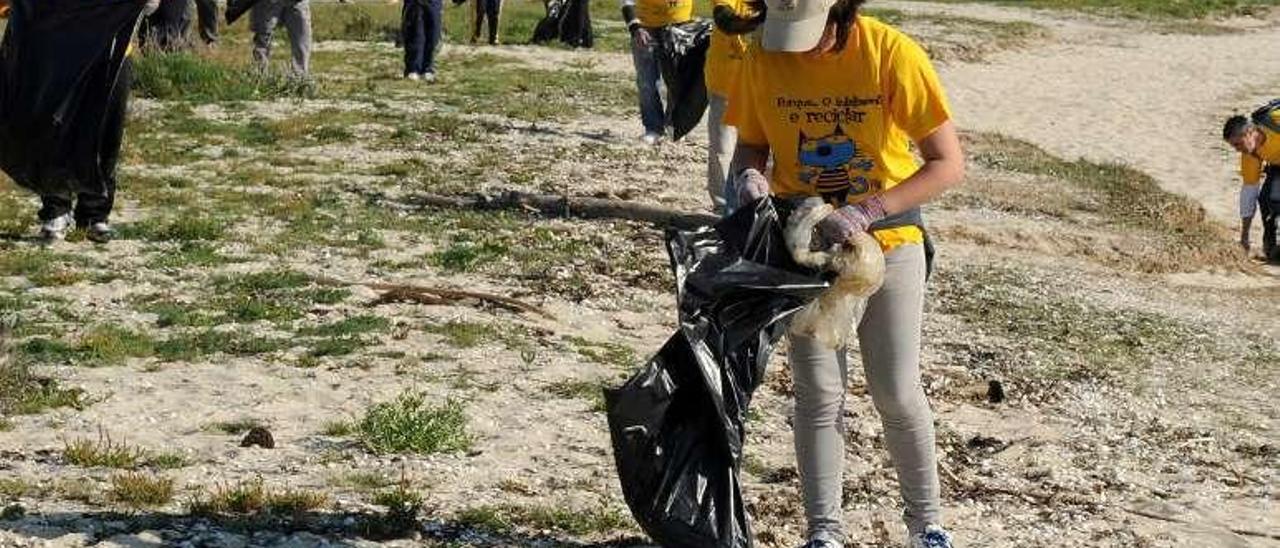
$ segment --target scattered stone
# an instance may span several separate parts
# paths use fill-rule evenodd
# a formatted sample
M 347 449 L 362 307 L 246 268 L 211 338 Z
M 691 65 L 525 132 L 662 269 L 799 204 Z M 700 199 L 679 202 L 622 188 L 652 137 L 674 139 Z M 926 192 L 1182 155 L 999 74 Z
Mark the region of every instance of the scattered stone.
M 264 427 L 258 426 L 250 429 L 240 445 L 242 447 L 251 447 L 255 446 L 267 449 L 273 449 L 275 445 L 273 437 L 270 431 Z
M 5 507 L 0 513 L 0 521 L 8 521 L 20 519 L 26 515 L 26 509 L 20 504 L 12 504 Z
M 997 380 L 991 380 L 988 384 L 987 398 L 989 403 L 996 404 L 1004 402 L 1006 398 L 1005 392 L 1001 382 Z

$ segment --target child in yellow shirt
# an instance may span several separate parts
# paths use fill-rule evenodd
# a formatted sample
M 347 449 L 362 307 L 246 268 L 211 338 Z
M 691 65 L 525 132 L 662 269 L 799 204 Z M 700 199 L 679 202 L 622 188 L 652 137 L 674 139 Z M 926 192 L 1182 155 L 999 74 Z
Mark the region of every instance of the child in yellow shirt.
M 727 121 L 739 130 L 731 189 L 725 193 L 731 205 L 746 207 L 767 194 L 783 199 L 819 196 L 838 208 L 817 226 L 824 245 L 842 245 L 858 232 L 870 231 L 886 253 L 885 285 L 871 297 L 858 330 L 862 361 L 872 399 L 883 421 L 886 444 L 898 474 L 911 548 L 951 548 L 951 537 L 942 527 L 933 417 L 921 385 L 920 354 L 926 261 L 924 233 L 917 208 L 963 179 L 964 159 L 943 88 L 923 49 L 906 35 L 880 21 L 860 14 L 861 0 L 765 0 L 757 41 L 748 48 L 737 88 L 728 99 Z M 842 548 L 843 542 L 841 503 L 844 450 L 841 424 L 847 376 L 846 349 L 834 351 L 815 340 L 792 335 L 789 356 L 796 394 L 794 434 L 809 536 L 808 548 Z M 910 145 L 917 146 L 925 163 L 917 166 Z M 770 174 L 764 174 L 770 153 L 774 160 Z
M 1277 225 L 1280 218 L 1280 107 L 1254 114 L 1261 120 L 1252 120 L 1243 116 L 1234 116 L 1227 120 L 1223 130 L 1223 139 L 1241 154 L 1241 166 L 1240 171 L 1243 181 L 1240 194 L 1241 238 L 1240 243 L 1247 253 L 1250 248 L 1250 230 L 1255 211 L 1260 211 L 1263 225 L 1263 254 L 1268 261 L 1280 263 L 1280 250 L 1277 246 Z

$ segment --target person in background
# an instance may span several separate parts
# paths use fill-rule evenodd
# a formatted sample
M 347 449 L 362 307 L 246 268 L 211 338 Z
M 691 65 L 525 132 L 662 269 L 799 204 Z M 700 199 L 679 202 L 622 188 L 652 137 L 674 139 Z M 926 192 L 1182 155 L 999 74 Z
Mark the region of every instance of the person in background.
M 155 11 L 144 18 L 140 30 L 139 45 L 147 49 L 157 49 L 163 51 L 179 51 L 189 47 L 190 43 L 187 37 L 191 22 L 189 12 L 193 0 L 160 0 L 158 7 Z
M 435 56 L 442 40 L 443 14 L 443 0 L 403 0 L 402 13 L 402 26 L 405 54 L 404 58 L 405 62 L 404 77 L 410 80 L 432 83 L 436 80 Z
M 482 28 L 487 20 L 488 24 L 488 44 L 493 45 L 499 45 L 499 23 L 502 5 L 502 0 L 474 0 L 475 8 L 474 12 L 473 29 L 470 41 L 473 45 L 479 42 Z
M 1240 171 L 1243 181 L 1240 193 L 1240 214 L 1242 219 L 1240 245 L 1248 252 L 1251 246 L 1250 237 L 1251 225 L 1256 212 L 1260 211 L 1263 227 L 1262 249 L 1264 258 L 1269 262 L 1280 263 L 1280 250 L 1277 246 L 1277 226 L 1280 219 L 1280 130 L 1280 107 L 1255 113 L 1255 117 L 1270 124 L 1261 124 L 1244 116 L 1233 116 L 1226 121 L 1223 131 L 1223 139 L 1241 154 Z
M 622 0 L 622 15 L 632 38 L 632 50 L 637 82 L 639 106 L 644 130 L 642 141 L 649 146 L 659 144 L 667 125 L 666 114 L 659 92 L 660 60 L 665 53 L 661 41 L 661 35 L 669 25 L 687 22 L 693 18 L 693 0 Z
M 713 0 L 713 13 L 716 23 L 712 34 L 705 67 L 705 79 L 708 92 L 709 110 L 707 123 L 708 139 L 707 191 L 711 199 L 713 212 L 722 213 L 726 204 L 723 194 L 737 137 L 736 129 L 724 123 L 724 116 L 727 105 L 727 97 L 737 84 L 737 80 L 748 42 L 744 35 L 749 29 L 735 23 L 749 19 L 744 12 L 746 8 L 742 0 Z
M 37 214 L 40 223 L 39 236 L 46 243 L 62 240 L 72 226 L 85 230 L 87 239 L 99 243 L 107 243 L 112 239 L 113 231 L 109 223 L 109 217 L 113 209 L 117 184 L 116 172 L 126 123 L 129 96 L 133 80 L 132 56 L 136 54 L 136 49 L 131 42 L 124 62 L 108 98 L 108 108 L 104 126 L 98 129 L 103 133 L 99 150 L 99 159 L 101 170 L 105 177 L 106 194 L 86 193 L 82 192 L 75 195 L 44 195 L 40 196 L 41 206 Z M 142 15 L 146 17 L 156 13 L 160 5 L 160 0 L 147 0 Z M 0 18 L 8 18 L 10 10 L 9 0 L 0 0 Z
M 200 37 L 205 46 L 211 47 L 216 46 L 219 39 L 219 12 L 217 0 L 195 0 L 197 14 L 198 26 Z
M 261 0 L 252 7 L 250 24 L 253 35 L 253 56 L 254 66 L 259 70 L 265 72 L 269 70 L 273 35 L 277 27 L 284 25 L 289 35 L 292 57 L 292 70 L 295 77 L 305 78 L 309 76 L 312 44 L 312 26 L 309 0 Z
M 885 254 L 884 284 L 870 299 L 857 331 L 868 391 L 883 424 L 885 444 L 897 473 L 910 548 L 952 548 L 951 535 L 943 529 L 934 418 L 922 386 L 920 360 L 928 248 L 918 208 L 963 180 L 965 161 L 944 89 L 923 48 L 897 29 L 859 13 L 863 0 L 765 0 L 750 11 L 763 15 L 757 40 L 747 51 L 738 86 L 728 99 L 727 121 L 738 129 L 730 210 L 771 194 L 781 200 L 818 197 L 837 208 L 820 222 L 816 231 L 824 249 L 844 245 L 859 232 L 870 232 Z M 808 530 L 807 548 L 843 548 L 842 498 L 845 455 L 843 420 L 848 376 L 847 349 L 832 349 L 813 338 L 791 335 L 788 358 L 795 384 L 794 440 Z M 924 162 L 917 165 L 913 145 Z

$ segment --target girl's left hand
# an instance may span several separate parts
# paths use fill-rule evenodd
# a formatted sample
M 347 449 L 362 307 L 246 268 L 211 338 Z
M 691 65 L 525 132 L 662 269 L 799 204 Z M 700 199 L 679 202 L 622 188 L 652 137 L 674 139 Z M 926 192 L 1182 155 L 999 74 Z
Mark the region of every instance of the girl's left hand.
M 816 228 L 826 246 L 841 245 L 853 238 L 857 233 L 866 231 L 873 223 L 885 217 L 884 205 L 878 196 L 874 196 L 857 204 L 843 206 L 830 214 L 819 223 Z

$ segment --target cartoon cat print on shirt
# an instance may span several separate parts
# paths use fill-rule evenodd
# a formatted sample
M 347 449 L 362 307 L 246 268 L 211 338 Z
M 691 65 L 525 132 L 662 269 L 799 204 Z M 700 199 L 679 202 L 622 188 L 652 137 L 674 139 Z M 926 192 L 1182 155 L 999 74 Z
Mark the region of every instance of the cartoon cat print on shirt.
M 816 138 L 810 138 L 801 131 L 799 137 L 799 146 L 800 180 L 814 186 L 819 194 L 828 202 L 834 204 L 844 204 L 849 197 L 866 193 L 872 190 L 870 181 L 864 176 L 874 168 L 874 162 L 863 155 L 854 141 L 846 135 L 842 127 L 838 124 L 831 134 Z

